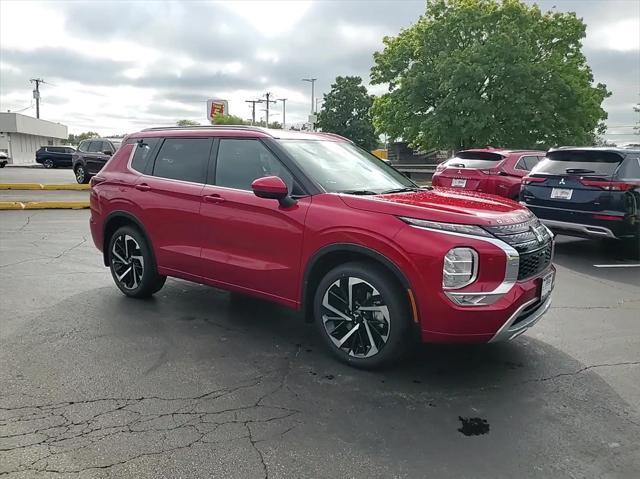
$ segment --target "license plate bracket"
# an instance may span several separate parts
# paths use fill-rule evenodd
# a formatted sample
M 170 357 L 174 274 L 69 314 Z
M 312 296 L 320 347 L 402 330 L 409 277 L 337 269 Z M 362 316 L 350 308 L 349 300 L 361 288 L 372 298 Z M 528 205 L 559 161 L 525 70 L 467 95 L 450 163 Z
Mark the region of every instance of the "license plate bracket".
M 453 187 L 459 187 L 463 188 L 467 186 L 466 185 L 467 180 L 465 179 L 453 179 L 451 185 Z

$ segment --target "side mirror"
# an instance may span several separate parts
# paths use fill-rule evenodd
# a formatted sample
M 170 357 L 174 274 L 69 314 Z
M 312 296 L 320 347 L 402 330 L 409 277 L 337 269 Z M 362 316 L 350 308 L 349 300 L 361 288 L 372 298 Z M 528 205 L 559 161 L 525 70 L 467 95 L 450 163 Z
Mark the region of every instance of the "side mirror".
M 103 154 L 108 156 L 112 156 L 113 155 L 113 151 L 109 150 L 105 150 L 104 152 L 103 150 Z
M 283 207 L 291 206 L 297 202 L 289 196 L 289 194 L 287 186 L 282 179 L 276 176 L 261 177 L 253 181 L 251 186 L 254 193 L 257 197 L 269 199 L 277 199 Z

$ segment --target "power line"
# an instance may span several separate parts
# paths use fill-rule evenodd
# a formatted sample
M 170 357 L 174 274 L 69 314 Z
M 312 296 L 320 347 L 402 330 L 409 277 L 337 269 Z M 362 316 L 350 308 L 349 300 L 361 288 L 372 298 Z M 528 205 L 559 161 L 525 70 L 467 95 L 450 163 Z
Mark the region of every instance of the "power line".
M 34 78 L 30 79 L 30 83 L 35 83 L 35 88 L 33 92 L 33 97 L 35 98 L 36 102 L 36 118 L 40 119 L 40 94 L 39 87 L 40 83 L 45 83 L 44 79 L 38 78 Z
M 261 103 L 264 101 L 260 99 L 256 99 L 258 100 L 245 100 L 246 103 L 251 103 L 252 107 L 252 116 L 251 125 L 253 126 L 255 123 L 255 107 L 256 103 Z

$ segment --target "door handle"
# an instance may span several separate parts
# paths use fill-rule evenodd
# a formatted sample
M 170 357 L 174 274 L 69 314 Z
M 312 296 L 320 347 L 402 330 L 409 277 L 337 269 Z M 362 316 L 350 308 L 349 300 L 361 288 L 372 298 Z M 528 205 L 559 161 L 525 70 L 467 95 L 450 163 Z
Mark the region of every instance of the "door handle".
M 144 184 L 139 184 L 135 185 L 135 188 L 141 191 L 147 191 L 151 190 L 151 187 L 149 185 L 142 183 Z
M 222 203 L 226 200 L 217 194 L 213 194 L 211 195 L 207 195 L 203 197 L 204 201 L 210 203 Z

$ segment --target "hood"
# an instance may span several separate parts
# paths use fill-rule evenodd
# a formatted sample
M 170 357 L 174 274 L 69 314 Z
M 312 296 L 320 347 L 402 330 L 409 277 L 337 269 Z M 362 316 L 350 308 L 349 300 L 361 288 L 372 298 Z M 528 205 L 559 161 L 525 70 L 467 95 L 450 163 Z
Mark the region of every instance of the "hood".
M 528 220 L 533 215 L 527 208 L 512 200 L 491 195 L 456 189 L 444 188 L 435 188 L 412 192 L 366 196 L 343 194 L 339 194 L 345 204 L 352 208 L 368 211 L 442 222 L 485 226 L 518 223 Z

